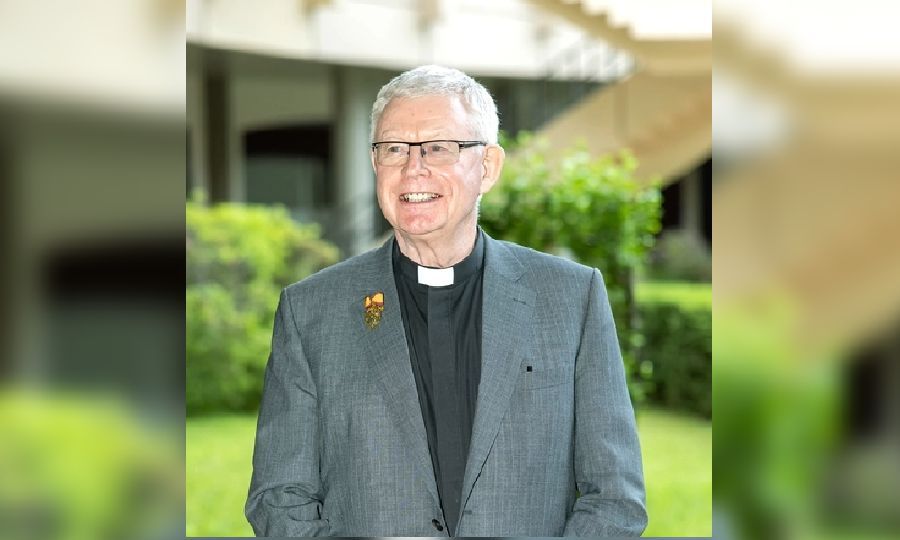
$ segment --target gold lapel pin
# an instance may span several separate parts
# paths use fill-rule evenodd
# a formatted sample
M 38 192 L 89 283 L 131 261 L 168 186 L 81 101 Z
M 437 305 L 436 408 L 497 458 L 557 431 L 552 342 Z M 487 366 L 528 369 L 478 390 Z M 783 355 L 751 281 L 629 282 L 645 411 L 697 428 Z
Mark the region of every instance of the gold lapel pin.
M 366 326 L 370 329 L 374 329 L 379 324 L 384 308 L 384 296 L 382 292 L 378 292 L 366 297 L 364 302 L 365 314 L 364 318 Z

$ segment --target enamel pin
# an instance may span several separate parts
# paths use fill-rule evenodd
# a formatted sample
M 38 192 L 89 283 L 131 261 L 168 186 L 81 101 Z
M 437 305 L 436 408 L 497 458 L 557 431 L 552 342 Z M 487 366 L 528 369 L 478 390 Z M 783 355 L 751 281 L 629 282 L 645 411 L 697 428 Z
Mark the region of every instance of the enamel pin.
M 379 324 L 384 308 L 384 296 L 382 292 L 376 292 L 370 296 L 366 296 L 364 303 L 365 313 L 365 317 L 364 318 L 366 326 L 370 329 L 374 329 Z

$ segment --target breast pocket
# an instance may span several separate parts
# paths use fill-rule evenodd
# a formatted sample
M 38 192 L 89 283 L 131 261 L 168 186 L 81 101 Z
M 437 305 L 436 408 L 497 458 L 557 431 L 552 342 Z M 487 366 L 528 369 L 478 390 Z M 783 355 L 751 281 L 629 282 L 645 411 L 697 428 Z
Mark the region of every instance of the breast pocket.
M 555 366 L 543 368 L 540 366 L 529 366 L 526 362 L 523 366 L 522 370 L 517 380 L 517 388 L 523 390 L 532 390 L 557 386 L 570 381 L 573 375 L 571 368 L 567 366 Z

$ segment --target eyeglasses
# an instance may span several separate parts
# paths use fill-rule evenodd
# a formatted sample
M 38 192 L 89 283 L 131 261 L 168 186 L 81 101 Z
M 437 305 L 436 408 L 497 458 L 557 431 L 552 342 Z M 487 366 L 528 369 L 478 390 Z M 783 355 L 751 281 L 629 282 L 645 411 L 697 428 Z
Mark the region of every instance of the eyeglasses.
M 417 146 L 421 148 L 421 155 L 424 162 L 429 165 L 449 165 L 458 162 L 461 149 L 479 146 L 486 146 L 487 142 L 479 141 L 434 140 L 432 141 L 412 142 L 390 141 L 384 141 L 372 143 L 372 147 L 377 165 L 385 166 L 401 166 L 407 163 L 411 147 Z

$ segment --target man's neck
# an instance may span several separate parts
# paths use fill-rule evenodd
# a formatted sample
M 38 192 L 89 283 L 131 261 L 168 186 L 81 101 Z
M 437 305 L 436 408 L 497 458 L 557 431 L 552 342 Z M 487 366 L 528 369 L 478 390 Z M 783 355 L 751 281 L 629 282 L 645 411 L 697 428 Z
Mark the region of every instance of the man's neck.
M 412 238 L 395 229 L 395 237 L 402 254 L 419 265 L 438 268 L 448 268 L 460 262 L 470 254 L 475 244 L 477 228 L 474 224 L 471 228 L 466 228 L 465 232 L 450 239 L 433 240 L 418 238 Z

